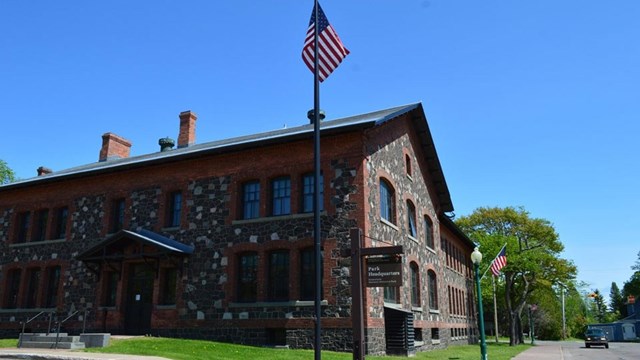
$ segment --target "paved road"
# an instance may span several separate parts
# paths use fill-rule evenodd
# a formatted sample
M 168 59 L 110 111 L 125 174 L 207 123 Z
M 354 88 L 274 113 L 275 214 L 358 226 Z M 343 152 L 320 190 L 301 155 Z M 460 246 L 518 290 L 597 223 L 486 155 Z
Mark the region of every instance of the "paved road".
M 584 342 L 568 341 L 536 341 L 536 345 L 521 353 L 514 358 L 514 360 L 640 360 L 640 343 L 610 343 L 609 350 L 602 347 L 596 347 L 586 348 Z
M 610 343 L 608 350 L 603 347 L 596 347 L 586 348 L 583 342 L 561 342 L 562 351 L 564 360 L 636 360 L 640 359 L 640 343 Z

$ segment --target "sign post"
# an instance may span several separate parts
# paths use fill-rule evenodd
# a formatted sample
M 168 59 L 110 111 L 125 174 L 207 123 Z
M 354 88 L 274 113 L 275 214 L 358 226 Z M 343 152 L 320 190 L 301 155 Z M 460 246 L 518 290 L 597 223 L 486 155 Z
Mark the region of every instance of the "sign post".
M 365 344 L 364 325 L 363 282 L 363 263 L 362 258 L 366 256 L 395 255 L 395 256 L 380 258 L 367 258 L 366 287 L 402 286 L 402 268 L 401 259 L 398 255 L 403 254 L 403 246 L 397 246 L 366 248 L 363 247 L 361 230 L 357 228 L 350 229 L 351 245 L 352 275 L 352 311 L 351 311 L 353 334 L 353 360 L 364 360 Z
M 402 265 L 400 257 L 378 257 L 374 258 L 367 258 L 367 270 L 366 287 L 397 287 L 402 285 Z

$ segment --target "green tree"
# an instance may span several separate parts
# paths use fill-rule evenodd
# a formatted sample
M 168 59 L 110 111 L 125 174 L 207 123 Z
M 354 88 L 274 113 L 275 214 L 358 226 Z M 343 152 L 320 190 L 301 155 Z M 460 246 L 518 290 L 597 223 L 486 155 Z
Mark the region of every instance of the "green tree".
M 537 339 L 548 340 L 559 340 L 562 336 L 562 312 L 561 299 L 553 288 L 547 287 L 538 287 L 531 295 L 530 303 L 537 304 L 537 310 L 533 312 L 527 313 L 528 317 L 530 314 L 534 321 L 535 335 Z
M 640 298 L 640 251 L 638 254 L 638 258 L 635 263 L 631 268 L 634 272 L 628 281 L 624 283 L 622 291 L 623 301 L 625 301 L 630 296 L 634 296 L 636 299 L 636 301 L 640 301 L 637 299 Z
M 640 271 L 640 252 L 639 250 L 637 257 L 638 255 L 638 258 L 633 266 L 631 266 L 631 269 L 637 272 L 638 271 Z
M 8 165 L 4 160 L 0 159 L 0 185 L 9 183 L 15 181 L 15 174 L 14 172 Z
M 595 289 L 589 296 L 592 300 L 591 306 L 594 313 L 594 317 L 598 323 L 606 323 L 608 319 L 607 314 L 607 307 L 604 301 L 604 298 L 598 289 Z
M 567 336 L 578 338 L 582 338 L 589 322 L 587 314 L 588 310 L 584 300 L 584 295 L 577 289 L 586 287 L 586 284 L 580 283 L 572 283 L 565 295 L 566 318 Z
M 630 296 L 635 296 L 637 301 L 640 296 L 640 271 L 636 271 L 630 278 L 629 280 L 624 283 L 622 292 L 625 299 Z
M 522 335 L 522 312 L 529 303 L 532 292 L 539 287 L 550 288 L 554 283 L 559 281 L 566 283 L 575 278 L 576 268 L 572 262 L 558 257 L 564 247 L 551 223 L 544 219 L 530 217 L 528 212 L 522 208 L 508 207 L 504 208 L 495 207 L 491 208 L 478 208 L 470 215 L 459 218 L 456 223 L 464 232 L 481 245 L 481 250 L 488 258 L 492 258 L 506 242 L 508 263 L 502 270 L 502 280 L 504 284 L 505 311 L 508 315 L 510 346 L 525 342 Z
M 616 282 L 612 282 L 611 286 L 610 295 L 610 309 L 611 313 L 618 314 L 616 320 L 626 317 L 627 315 L 625 300 L 620 289 L 618 287 Z

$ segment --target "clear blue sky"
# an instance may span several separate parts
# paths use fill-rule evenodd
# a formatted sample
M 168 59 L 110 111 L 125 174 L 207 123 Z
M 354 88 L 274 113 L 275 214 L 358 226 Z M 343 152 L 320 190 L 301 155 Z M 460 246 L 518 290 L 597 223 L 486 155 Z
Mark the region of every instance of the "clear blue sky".
M 579 265 L 579 278 L 608 295 L 612 280 L 621 285 L 628 279 L 640 248 L 638 236 L 638 207 L 640 203 L 639 143 L 640 87 L 640 1 L 628 0 L 611 2 L 575 0 L 483 1 L 443 0 L 325 0 L 322 7 L 351 54 L 321 87 L 321 104 L 329 120 L 422 100 L 457 213 L 464 216 L 481 206 L 523 206 L 534 216 L 552 221 L 567 249 L 562 255 Z M 312 75 L 301 60 L 300 54 L 313 2 L 297 0 L 247 1 L 38 1 L 4 0 L 0 2 L 0 114 L 2 125 L 0 156 L 22 179 L 36 176 L 36 168 L 42 165 L 58 170 L 97 161 L 103 133 L 111 131 L 133 141 L 132 156 L 158 151 L 157 138 L 177 136 L 179 112 L 190 109 L 198 114 L 197 137 L 198 143 L 307 123 L 306 112 L 313 107 Z

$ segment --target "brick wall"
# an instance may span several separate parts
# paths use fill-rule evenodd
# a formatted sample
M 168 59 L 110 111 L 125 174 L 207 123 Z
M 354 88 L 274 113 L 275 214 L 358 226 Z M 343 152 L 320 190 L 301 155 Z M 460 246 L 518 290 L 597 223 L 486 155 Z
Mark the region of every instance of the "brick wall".
M 194 247 L 193 255 L 162 260 L 159 265 L 179 268 L 176 305 L 154 307 L 151 323 L 151 334 L 210 339 L 260 345 L 281 331 L 290 347 L 307 348 L 311 347 L 314 310 L 311 302 L 299 302 L 300 280 L 294 264 L 298 264 L 300 251 L 313 246 L 313 217 L 301 212 L 302 175 L 313 171 L 313 151 L 311 139 L 130 169 L 95 176 L 77 177 L 61 182 L 53 182 L 2 192 L 0 202 L 0 285 L 6 289 L 8 270 L 59 264 L 62 268 L 59 303 L 56 309 L 59 313 L 88 309 L 87 328 L 116 333 L 124 331 L 124 313 L 129 261 L 109 269 L 123 272 L 118 284 L 117 306 L 104 307 L 103 270 L 76 260 L 74 256 L 112 235 L 109 225 L 114 219 L 113 202 L 125 198 L 124 228 L 132 230 L 146 229 Z M 446 236 L 464 248 L 464 244 L 440 225 L 437 195 L 433 194 L 427 163 L 407 116 L 368 130 L 322 137 L 322 166 L 324 181 L 324 211 L 321 218 L 324 260 L 323 277 L 323 348 L 347 351 L 352 347 L 350 259 L 341 257 L 343 250 L 350 248 L 349 229 L 357 226 L 364 230 L 366 247 L 404 245 L 404 284 L 410 284 L 409 263 L 414 262 L 420 267 L 420 306 L 411 307 L 410 286 L 400 288 L 399 306 L 413 312 L 416 326 L 423 329 L 424 349 L 444 346 L 462 337 L 450 338 L 448 329 L 472 326 L 467 316 L 451 317 L 447 297 L 447 286 L 469 291 L 470 281 L 465 273 L 448 269 L 439 239 Z M 69 217 L 65 239 L 35 243 L 13 244 L 18 213 L 46 208 L 53 209 L 68 205 Z M 267 254 L 276 249 L 290 251 L 290 301 L 269 303 L 266 293 Z M 383 288 L 369 288 L 365 293 L 367 353 L 380 354 L 385 352 Z M 261 270 L 257 303 L 246 304 L 237 302 L 237 254 L 254 250 L 258 255 Z M 291 177 L 291 215 L 270 216 L 270 180 L 280 176 Z M 242 183 L 258 179 L 261 191 L 260 218 L 247 220 L 241 218 Z M 391 225 L 379 219 L 379 183 L 381 176 L 392 184 L 396 197 L 396 223 Z M 0 336 L 14 336 L 20 321 L 39 309 L 4 309 L 0 303 Z M 179 227 L 168 227 L 169 197 L 173 191 L 182 192 L 182 209 Z M 437 273 L 439 306 L 436 312 L 428 304 L 427 269 Z M 407 237 L 407 200 L 416 206 L 416 237 Z M 428 216 L 433 222 L 435 247 L 425 247 L 423 217 Z M 430 340 L 431 328 L 440 328 L 440 344 Z M 67 326 L 71 329 L 81 326 L 81 317 L 75 316 Z M 156 277 L 153 292 L 155 300 L 160 296 L 159 281 Z M 21 297 L 27 292 L 25 283 L 20 290 Z M 1 302 L 7 291 L 0 290 Z M 34 322 L 34 327 L 43 326 L 43 322 Z

